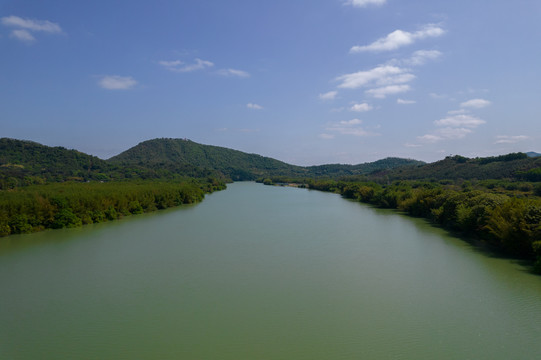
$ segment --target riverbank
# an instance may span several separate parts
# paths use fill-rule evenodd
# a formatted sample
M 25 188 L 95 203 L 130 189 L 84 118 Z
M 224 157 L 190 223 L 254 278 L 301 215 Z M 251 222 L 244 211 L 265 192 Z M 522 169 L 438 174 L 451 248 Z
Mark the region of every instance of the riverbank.
M 3 190 L 0 199 L 0 236 L 37 232 L 47 229 L 57 229 L 69 227 L 77 227 L 88 224 L 110 221 L 134 214 L 146 213 L 185 204 L 192 204 L 202 201 L 205 195 L 214 191 L 225 189 L 225 184 L 220 182 L 207 180 L 187 179 L 189 180 L 150 181 L 94 182 L 67 182 L 21 187 L 10 190 Z
M 532 271 L 541 275 L 541 198 L 531 191 L 520 193 L 487 188 L 480 186 L 459 186 L 451 182 L 438 183 L 415 181 L 400 181 L 385 186 L 371 182 L 338 181 L 314 179 L 306 182 L 309 189 L 338 193 L 345 197 L 382 208 L 397 209 L 410 216 L 426 218 L 434 224 L 458 234 L 474 239 L 502 256 L 532 262 Z

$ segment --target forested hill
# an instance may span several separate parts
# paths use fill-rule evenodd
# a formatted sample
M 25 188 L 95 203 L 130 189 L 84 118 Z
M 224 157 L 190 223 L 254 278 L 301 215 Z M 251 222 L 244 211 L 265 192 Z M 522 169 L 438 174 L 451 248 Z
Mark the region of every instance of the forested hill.
M 218 178 L 236 180 L 251 180 L 269 177 L 289 179 L 296 178 L 337 178 L 345 176 L 361 176 L 367 179 L 385 181 L 415 179 L 466 179 L 506 179 L 532 181 L 541 181 L 541 157 L 530 157 L 524 153 L 515 153 L 501 156 L 471 159 L 456 155 L 430 164 L 410 159 L 388 158 L 369 163 L 354 165 L 334 164 L 304 167 L 292 165 L 271 158 L 222 147 L 200 144 L 184 139 L 156 139 L 145 141 L 107 160 L 103 160 L 81 152 L 60 147 L 51 147 L 28 141 L 4 138 L 0 140 L 0 189 L 39 183 L 71 180 L 80 181 L 97 180 L 104 181 L 130 179 L 168 179 L 181 177 L 202 178 Z
M 234 180 L 253 180 L 259 177 L 269 175 L 279 176 L 283 175 L 292 176 L 304 176 L 308 173 L 305 168 L 288 164 L 271 158 L 216 146 L 199 144 L 187 139 L 177 139 L 163 138 L 145 141 L 109 159 L 108 163 L 126 166 L 142 166 L 153 169 L 166 169 L 173 172 L 181 172 L 183 167 L 190 165 L 198 168 L 215 170 Z
M 372 162 L 355 165 L 337 164 L 320 165 L 307 167 L 307 169 L 311 176 L 318 177 L 324 176 L 329 177 L 360 175 L 367 175 L 372 173 L 396 168 L 420 166 L 426 164 L 425 162 L 409 159 L 391 157 L 390 157 Z
M 0 178 L 23 179 L 28 183 L 36 182 L 55 181 L 74 179 L 80 180 L 85 179 L 90 179 L 99 180 L 104 179 L 103 174 L 111 171 L 111 166 L 105 161 L 96 157 L 74 150 L 69 150 L 62 147 L 51 147 L 39 144 L 35 142 L 11 139 L 7 138 L 0 138 Z
M 389 180 L 409 180 L 420 179 L 451 180 L 462 179 L 466 180 L 475 179 L 481 180 L 494 179 L 504 179 L 534 181 L 541 181 L 541 157 L 531 157 L 524 153 L 512 153 L 507 155 L 479 158 L 467 158 L 459 155 L 453 156 L 449 156 L 442 160 L 436 162 L 414 167 L 404 168 L 397 168 L 384 171 L 373 174 L 374 177 L 383 177 Z
M 50 147 L 31 141 L 1 138 L 0 143 L 0 190 L 35 184 L 70 181 L 103 181 L 141 179 L 169 179 L 182 177 L 201 178 L 206 178 L 210 177 L 219 178 L 220 174 L 212 170 L 200 169 L 190 165 L 179 167 L 182 171 L 175 173 L 162 169 L 154 169 L 138 165 L 128 166 L 115 164 L 81 152 L 60 147 Z

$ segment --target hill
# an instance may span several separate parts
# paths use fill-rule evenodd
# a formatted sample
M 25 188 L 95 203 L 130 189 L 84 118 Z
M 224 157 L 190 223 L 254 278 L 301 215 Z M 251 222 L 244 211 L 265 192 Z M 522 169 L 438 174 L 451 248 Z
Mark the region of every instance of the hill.
M 181 172 L 183 167 L 189 166 L 217 171 L 233 180 L 253 180 L 264 177 L 334 177 L 352 175 L 363 175 L 382 170 L 405 166 L 413 166 L 425 163 L 415 160 L 396 158 L 388 158 L 369 163 L 354 165 L 334 164 L 304 167 L 292 165 L 275 159 L 255 154 L 251 154 L 222 147 L 201 144 L 185 139 L 173 139 L 163 138 L 145 141 L 108 160 L 109 163 L 125 166 L 141 166 L 153 169 L 166 169 L 172 172 Z
M 210 176 L 219 178 L 219 174 L 211 170 L 201 169 L 188 165 L 180 167 L 182 171 L 178 173 L 173 173 L 164 169 L 154 169 L 136 164 L 127 166 L 115 164 L 91 155 L 61 147 L 51 147 L 30 141 L 5 138 L 0 138 L 0 189 L 7 189 L 20 186 L 52 182 L 75 181 L 100 181 L 142 179 L 169 179 L 181 176 L 201 178 Z
M 186 167 L 192 167 L 217 171 L 233 180 L 252 180 L 268 174 L 276 175 L 301 176 L 308 174 L 303 167 L 291 165 L 271 158 L 222 147 L 201 144 L 185 139 L 177 139 L 163 138 L 145 141 L 107 160 L 109 163 L 124 166 L 140 166 L 152 169 L 165 169 L 174 173 L 183 172 Z
M 59 181 L 68 179 L 85 180 L 103 180 L 108 177 L 103 174 L 112 170 L 111 165 L 99 158 L 74 150 L 69 150 L 62 147 L 51 147 L 39 144 L 35 142 L 5 138 L 0 138 L 0 180 L 9 181 L 13 182 L 23 178 L 26 183 L 39 183 L 49 181 Z
M 525 154 L 529 157 L 540 157 L 541 155 L 541 153 L 533 152 L 528 152 Z
M 355 165 L 335 164 L 312 166 L 306 167 L 311 176 L 318 177 L 326 176 L 329 177 L 346 176 L 367 175 L 376 172 L 397 168 L 418 166 L 426 164 L 425 162 L 409 159 L 390 157 L 372 162 Z
M 449 156 L 442 160 L 435 162 L 414 167 L 394 169 L 383 171 L 373 174 L 377 178 L 385 177 L 391 180 L 403 180 L 432 179 L 441 180 L 446 179 L 451 180 L 462 179 L 466 180 L 473 179 L 483 180 L 490 179 L 503 179 L 536 181 L 541 165 L 541 157 L 534 158 L 530 157 L 524 153 L 512 153 L 510 154 L 492 157 L 478 158 L 467 158 L 459 155 L 453 156 Z
M 515 153 L 501 156 L 471 159 L 456 155 L 430 164 L 410 159 L 390 158 L 356 165 L 332 164 L 304 167 L 292 165 L 272 158 L 222 147 L 200 144 L 189 140 L 164 138 L 145 141 L 107 160 L 103 160 L 76 150 L 69 150 L 62 147 L 51 147 L 28 141 L 3 138 L 0 141 L 0 189 L 30 184 L 71 180 L 82 181 L 103 181 L 129 179 L 168 179 L 181 177 L 202 178 L 216 178 L 236 180 L 253 180 L 268 177 L 279 178 L 334 178 L 351 176 L 380 181 L 427 179 L 443 180 L 470 179 L 503 179 L 537 181 L 541 181 L 541 157 L 531 157 L 523 153 Z

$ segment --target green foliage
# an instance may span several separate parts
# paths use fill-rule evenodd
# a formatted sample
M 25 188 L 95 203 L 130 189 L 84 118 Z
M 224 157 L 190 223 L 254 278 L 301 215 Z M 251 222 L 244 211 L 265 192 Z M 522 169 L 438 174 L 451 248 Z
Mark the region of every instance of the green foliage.
M 208 181 L 198 181 L 193 179 L 182 181 L 138 181 L 101 183 L 97 182 L 87 183 L 70 182 L 28 186 L 12 190 L 6 190 L 0 191 L 0 236 L 38 231 L 48 228 L 54 229 L 80 226 L 84 224 L 96 223 L 117 219 L 130 214 L 137 214 L 180 205 L 195 203 L 202 200 L 205 193 L 225 188 L 223 183 L 219 183 L 212 179 Z

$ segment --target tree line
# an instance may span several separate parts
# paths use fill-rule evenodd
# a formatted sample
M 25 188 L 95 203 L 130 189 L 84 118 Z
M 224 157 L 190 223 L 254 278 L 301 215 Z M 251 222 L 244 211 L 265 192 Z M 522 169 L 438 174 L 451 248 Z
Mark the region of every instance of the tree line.
M 144 213 L 167 208 L 184 204 L 191 204 L 201 201 L 206 193 L 226 188 L 224 183 L 214 179 L 201 180 L 191 179 L 170 181 L 154 180 L 147 180 L 99 183 L 95 182 L 84 183 L 78 182 L 68 182 L 26 186 L 1 192 L 0 201 L 0 236 L 6 236 L 12 234 L 30 233 L 47 229 L 54 229 L 72 227 L 118 219 L 127 215 Z

